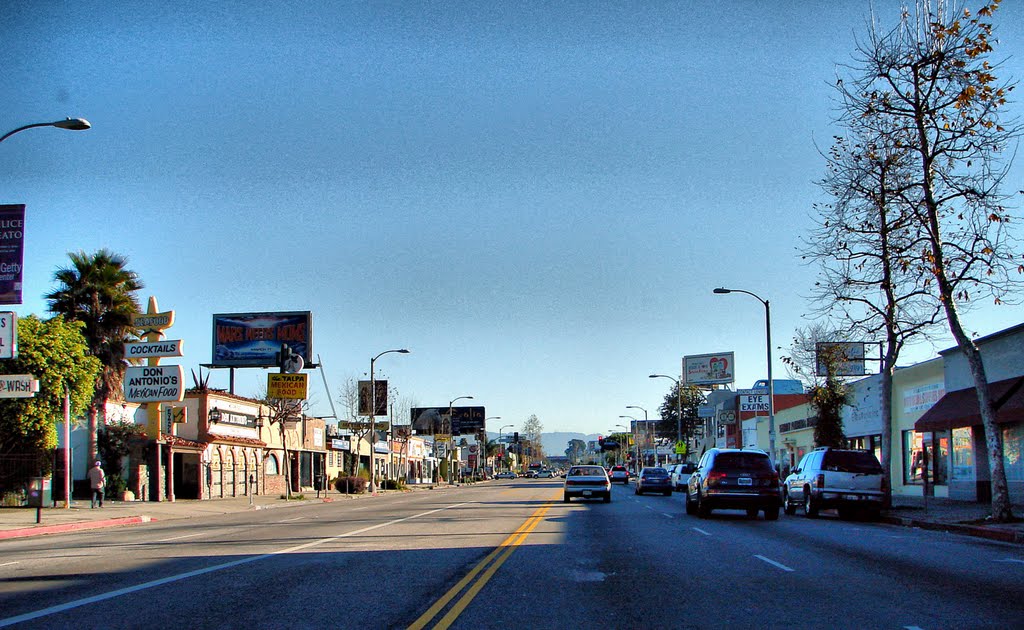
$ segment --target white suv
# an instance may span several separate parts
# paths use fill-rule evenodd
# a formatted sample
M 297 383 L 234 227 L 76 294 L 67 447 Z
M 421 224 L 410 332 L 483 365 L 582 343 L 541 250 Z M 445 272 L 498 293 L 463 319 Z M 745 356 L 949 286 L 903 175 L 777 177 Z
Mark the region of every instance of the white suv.
M 872 451 L 822 447 L 806 454 L 786 479 L 782 488 L 784 509 L 787 515 L 794 515 L 798 506 L 802 506 L 805 516 L 814 518 L 821 509 L 837 508 L 840 518 L 847 519 L 862 511 L 872 518 L 877 518 L 884 502 L 884 479 L 882 468 Z

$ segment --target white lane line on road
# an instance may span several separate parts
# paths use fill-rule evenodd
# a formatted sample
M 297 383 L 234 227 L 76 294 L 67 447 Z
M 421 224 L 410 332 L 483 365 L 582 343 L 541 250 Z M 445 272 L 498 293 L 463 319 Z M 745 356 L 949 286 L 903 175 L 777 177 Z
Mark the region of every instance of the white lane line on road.
M 674 515 L 673 515 L 669 513 L 662 513 L 662 515 L 670 519 L 674 518 Z
M 1024 559 L 1007 558 L 999 560 L 996 560 L 996 562 L 1015 563 L 1020 563 L 1024 564 Z
M 189 534 L 175 537 L 158 540 L 153 542 L 160 543 L 169 542 L 184 539 L 203 535 L 209 532 L 199 532 L 197 533 Z
M 767 563 L 785 571 L 789 572 L 793 572 L 795 570 L 791 568 L 772 560 L 761 555 L 755 555 L 755 557 Z
M 0 567 L 14 565 L 19 563 L 21 561 L 11 561 L 13 562 L 8 562 L 0 564 Z
M 706 536 L 711 536 L 712 534 L 706 531 L 696 527 L 692 527 L 693 530 Z
M 306 517 L 299 516 L 301 517 L 297 517 L 289 519 L 281 520 L 274 523 L 276 524 L 281 524 L 301 520 Z
M 916 626 L 904 626 L 903 628 L 906 630 L 924 630 L 920 627 Z
M 76 608 L 92 604 L 186 579 L 286 554 L 292 553 L 344 538 L 355 536 L 378 529 L 469 504 L 466 502 L 435 509 L 337 535 L 313 541 L 274 552 L 258 555 L 183 573 L 108 592 L 4 619 L 0 619 L 0 628 L 64 612 Z

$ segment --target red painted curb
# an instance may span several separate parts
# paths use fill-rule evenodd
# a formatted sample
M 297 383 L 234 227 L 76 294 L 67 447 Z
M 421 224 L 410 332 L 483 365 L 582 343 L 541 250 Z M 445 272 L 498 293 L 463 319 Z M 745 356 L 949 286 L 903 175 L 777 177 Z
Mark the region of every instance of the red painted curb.
M 125 525 L 132 525 L 151 521 L 151 518 L 144 516 L 135 516 L 133 517 L 124 517 L 101 520 L 61 524 L 0 531 L 0 539 L 6 539 L 67 532 Z

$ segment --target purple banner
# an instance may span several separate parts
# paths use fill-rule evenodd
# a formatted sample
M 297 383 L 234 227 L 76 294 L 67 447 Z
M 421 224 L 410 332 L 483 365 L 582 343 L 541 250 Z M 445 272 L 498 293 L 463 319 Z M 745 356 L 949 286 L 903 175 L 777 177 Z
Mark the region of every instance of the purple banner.
M 25 205 L 0 205 L 0 305 L 17 305 L 22 303 L 23 264 L 24 244 L 24 227 Z

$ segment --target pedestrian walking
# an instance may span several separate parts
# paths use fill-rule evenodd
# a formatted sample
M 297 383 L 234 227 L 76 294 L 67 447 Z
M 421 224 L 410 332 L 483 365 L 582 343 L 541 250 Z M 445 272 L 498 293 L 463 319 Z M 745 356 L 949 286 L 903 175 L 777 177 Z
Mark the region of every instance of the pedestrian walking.
M 96 461 L 93 468 L 91 468 L 88 474 L 90 484 L 92 499 L 92 508 L 96 508 L 97 500 L 101 509 L 103 506 L 105 479 L 105 474 L 101 467 L 101 461 Z

